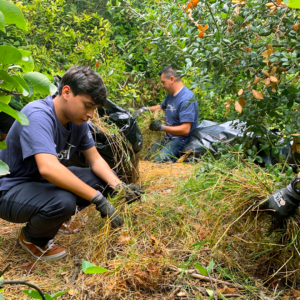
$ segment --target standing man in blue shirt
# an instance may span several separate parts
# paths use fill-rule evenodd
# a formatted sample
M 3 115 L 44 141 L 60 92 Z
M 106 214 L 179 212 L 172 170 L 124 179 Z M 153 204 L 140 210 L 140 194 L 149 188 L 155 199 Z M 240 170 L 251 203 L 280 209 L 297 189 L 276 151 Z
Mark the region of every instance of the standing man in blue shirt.
M 166 132 L 166 136 L 162 140 L 156 141 L 154 145 L 151 148 L 150 152 L 154 152 L 160 149 L 160 150 L 154 158 L 154 162 L 165 162 L 170 161 L 175 162 L 180 155 L 180 152 L 184 147 L 188 141 L 190 136 L 198 125 L 198 103 L 193 94 L 182 82 L 176 68 L 170 64 L 159 73 L 163 87 L 167 93 L 165 100 L 159 105 L 148 107 L 144 107 L 134 112 L 133 116 L 136 118 L 148 110 L 152 112 L 163 109 L 165 112 L 165 121 L 166 125 L 162 125 L 159 120 L 154 121 L 149 127 L 150 130 L 157 131 L 162 131 Z
M 123 221 L 115 209 L 106 199 L 104 189 L 108 186 L 116 191 L 125 190 L 128 203 L 138 199 L 139 195 L 130 190 L 138 186 L 127 186 L 121 182 L 96 149 L 94 140 L 86 122 L 93 117 L 94 110 L 106 103 L 106 87 L 100 76 L 94 71 L 88 67 L 74 66 L 67 71 L 62 78 L 57 95 L 53 100 L 50 95 L 44 99 L 34 101 L 25 106 L 22 111 L 27 117 L 30 125 L 22 126 L 18 121 L 14 122 L 6 138 L 7 148 L 0 152 L 0 159 L 10 167 L 10 174 L 0 177 L 0 218 L 15 223 L 27 223 L 22 229 L 19 238 L 20 246 L 36 258 L 48 261 L 61 259 L 67 254 L 65 249 L 54 244 L 52 240 L 58 232 L 69 233 L 77 231 L 76 225 L 67 222 L 75 212 L 77 206 L 80 211 L 92 203 L 100 213 L 102 217 L 108 217 L 113 228 L 122 227 Z M 65 167 L 64 163 L 72 157 L 77 148 L 82 152 L 91 168 Z

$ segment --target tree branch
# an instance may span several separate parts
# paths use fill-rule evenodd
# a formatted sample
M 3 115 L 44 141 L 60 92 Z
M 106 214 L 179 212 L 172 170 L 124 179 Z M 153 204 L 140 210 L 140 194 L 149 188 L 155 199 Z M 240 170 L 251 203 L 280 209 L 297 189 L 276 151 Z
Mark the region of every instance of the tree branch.
M 20 280 L 3 280 L 5 281 L 0 281 L 0 289 L 5 287 L 3 286 L 7 284 L 12 285 L 19 284 L 26 285 L 37 290 L 41 296 L 43 300 L 47 300 L 46 299 L 43 293 L 40 289 L 40 288 L 33 284 L 26 281 Z

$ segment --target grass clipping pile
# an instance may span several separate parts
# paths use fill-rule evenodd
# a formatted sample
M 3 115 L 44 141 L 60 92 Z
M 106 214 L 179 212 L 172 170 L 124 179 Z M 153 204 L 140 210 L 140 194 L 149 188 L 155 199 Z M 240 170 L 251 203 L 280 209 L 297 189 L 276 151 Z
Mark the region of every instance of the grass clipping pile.
M 257 203 L 266 198 L 278 188 L 286 187 L 287 183 L 275 183 L 274 178 L 254 164 L 219 162 L 215 161 L 214 164 L 203 164 L 198 175 L 197 186 L 186 185 L 187 195 L 195 193 L 193 197 L 198 197 L 199 211 L 198 215 L 203 224 L 207 224 L 207 239 L 209 243 L 212 255 L 219 264 L 219 270 L 225 277 L 233 279 L 239 274 L 241 284 L 245 284 L 246 279 L 251 279 L 256 286 L 264 286 L 283 287 L 287 285 L 294 288 L 299 287 L 300 279 L 299 265 L 300 257 L 299 247 L 300 243 L 300 223 L 299 212 L 294 216 L 285 220 L 285 229 L 280 228 L 275 220 L 265 212 L 257 212 Z
M 112 156 L 108 162 L 110 166 L 118 175 L 121 180 L 127 183 L 135 182 L 138 178 L 139 174 L 138 167 L 139 157 L 139 153 L 135 154 L 130 143 L 124 135 L 116 125 L 110 121 L 108 116 L 100 117 L 97 111 L 96 111 L 93 117 L 92 121 L 95 126 L 101 131 L 107 140 L 112 153 Z M 97 146 L 97 138 L 95 132 L 94 137 Z
M 261 299 L 259 294 L 272 295 L 276 286 L 277 291 L 285 287 L 284 295 L 292 294 L 292 288 L 299 289 L 299 215 L 287 220 L 287 230 L 274 230 L 271 217 L 264 213 L 251 212 L 253 203 L 265 198 L 270 192 L 278 188 L 271 177 L 255 165 L 233 164 L 222 161 L 212 163 L 201 163 L 192 168 L 183 164 L 165 165 L 155 172 L 155 164 L 142 162 L 141 179 L 147 192 L 141 203 L 135 203 L 129 206 L 116 204 L 125 222 L 124 227 L 111 232 L 107 222 L 96 213 L 93 207 L 88 208 L 75 217 L 85 222 L 86 226 L 79 233 L 71 235 L 57 235 L 56 242 L 68 249 L 68 255 L 64 261 L 49 263 L 38 261 L 37 263 L 16 244 L 18 232 L 16 223 L 8 228 L 6 223 L 0 226 L 9 230 L 1 233 L 2 241 L 0 252 L 1 259 L 0 270 L 8 263 L 12 263 L 12 269 L 5 274 L 5 279 L 25 279 L 37 285 L 44 291 L 51 293 L 70 288 L 64 299 L 180 299 L 196 299 L 207 298 L 207 290 L 212 288 L 209 282 L 200 280 L 191 275 L 198 273 L 195 262 L 207 268 L 213 257 L 214 267 L 210 277 L 234 284 L 229 293 L 239 294 L 246 299 Z M 77 271 L 74 261 L 75 256 L 110 270 L 102 274 L 83 274 L 82 270 Z M 20 287 L 8 286 L 3 293 L 6 300 L 27 299 L 21 291 Z M 226 284 L 220 282 L 212 287 L 226 294 Z M 184 177 L 173 171 L 185 170 Z
M 141 152 L 141 158 L 153 159 L 153 158 L 156 154 L 158 151 L 155 152 L 150 154 L 149 151 L 151 147 L 155 141 L 159 140 L 165 136 L 165 132 L 159 131 L 153 131 L 149 130 L 149 128 L 150 124 L 156 120 L 160 120 L 163 124 L 165 123 L 164 118 L 164 113 L 163 109 L 158 111 L 152 112 L 148 111 L 142 115 L 138 118 L 138 125 L 141 131 L 143 139 L 143 148 Z

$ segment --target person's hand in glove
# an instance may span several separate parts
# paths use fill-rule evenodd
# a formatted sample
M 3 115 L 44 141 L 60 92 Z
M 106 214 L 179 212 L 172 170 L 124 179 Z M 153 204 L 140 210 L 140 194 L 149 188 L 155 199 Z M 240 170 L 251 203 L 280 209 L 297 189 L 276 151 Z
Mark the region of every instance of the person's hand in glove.
M 124 191 L 125 193 L 125 195 L 126 203 L 129 204 L 141 199 L 141 195 L 145 193 L 144 191 L 140 189 L 137 185 L 126 184 L 122 182 L 122 183 L 117 185 L 114 189 L 114 194 Z
M 148 111 L 148 108 L 147 107 L 143 107 L 135 111 L 132 115 L 134 119 L 135 119 L 147 111 Z
M 164 131 L 165 126 L 161 124 L 162 123 L 158 120 L 155 120 L 154 122 L 150 124 L 149 129 L 153 131 Z
M 297 176 L 287 187 L 276 191 L 272 194 L 271 194 L 267 200 L 263 200 L 258 206 L 258 210 L 266 210 L 272 215 L 280 222 L 285 218 L 293 215 L 296 211 L 299 206 L 300 202 L 300 189 L 297 189 L 296 184 L 300 185 L 300 180 Z
M 111 227 L 115 229 L 122 226 L 124 224 L 123 221 L 120 216 L 116 211 L 116 210 L 110 202 L 98 191 L 97 191 L 96 195 L 89 201 L 94 204 L 95 204 L 96 208 L 96 210 L 100 212 L 101 213 L 101 217 L 110 217 Z

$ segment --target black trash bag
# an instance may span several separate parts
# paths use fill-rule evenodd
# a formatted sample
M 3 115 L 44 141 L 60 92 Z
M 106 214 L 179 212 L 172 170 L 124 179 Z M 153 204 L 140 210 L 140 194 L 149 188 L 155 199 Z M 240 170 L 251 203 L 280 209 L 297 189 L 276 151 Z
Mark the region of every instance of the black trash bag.
M 212 121 L 204 120 L 198 126 L 194 131 L 189 139 L 188 143 L 185 146 L 181 152 L 187 153 L 188 152 L 193 152 L 195 157 L 199 157 L 209 151 L 214 154 L 216 151 L 212 145 L 217 142 L 223 141 L 227 143 L 231 143 L 235 138 L 243 136 L 243 129 L 245 124 L 243 122 L 231 121 L 220 124 Z
M 193 157 L 199 158 L 208 151 L 213 154 L 217 152 L 213 145 L 214 143 L 223 142 L 230 144 L 237 138 L 243 137 L 245 130 L 245 123 L 237 120 L 225 122 L 220 124 L 212 121 L 204 120 L 195 130 L 187 143 L 181 152 L 184 153 L 193 153 Z M 296 168 L 300 161 L 300 145 L 298 151 L 292 151 L 293 140 L 288 143 L 289 144 L 283 145 L 285 139 L 283 138 L 277 142 L 283 146 L 279 153 L 275 156 L 271 148 L 268 154 L 264 151 L 260 151 L 259 154 L 263 161 L 260 165 L 262 166 L 269 165 L 274 165 L 279 162 L 279 157 L 283 155 L 286 157 L 287 164 L 292 165 Z M 280 135 L 279 130 L 270 130 L 267 127 L 268 135 Z M 254 145 L 260 150 L 260 145 L 257 139 L 254 139 L 251 144 Z M 251 131 L 246 133 L 246 134 L 250 136 L 252 135 Z M 185 159 L 189 162 L 191 155 Z
M 110 121 L 117 125 L 119 132 L 123 134 L 129 142 L 131 144 L 132 150 L 128 148 L 130 155 L 130 162 L 125 162 L 125 158 L 118 152 L 112 150 L 118 147 L 113 142 L 114 137 L 112 134 L 109 139 L 90 121 L 89 120 L 88 125 L 95 141 L 95 145 L 99 153 L 108 164 L 117 174 L 121 180 L 127 183 L 131 183 L 137 180 L 139 175 L 138 168 L 139 159 L 143 141 L 141 132 L 135 119 L 126 111 L 108 99 L 106 105 L 102 108 L 97 109 L 100 117 L 108 115 Z M 70 166 L 88 167 L 84 156 L 81 152 L 77 151 L 65 165 Z
M 136 121 L 128 112 L 117 105 L 113 102 L 108 99 L 106 105 L 102 108 L 98 109 L 99 116 L 102 117 L 108 115 L 110 120 L 114 122 L 120 129 L 120 130 L 126 137 L 132 146 L 134 153 L 140 152 L 142 148 L 143 141 L 141 132 Z

